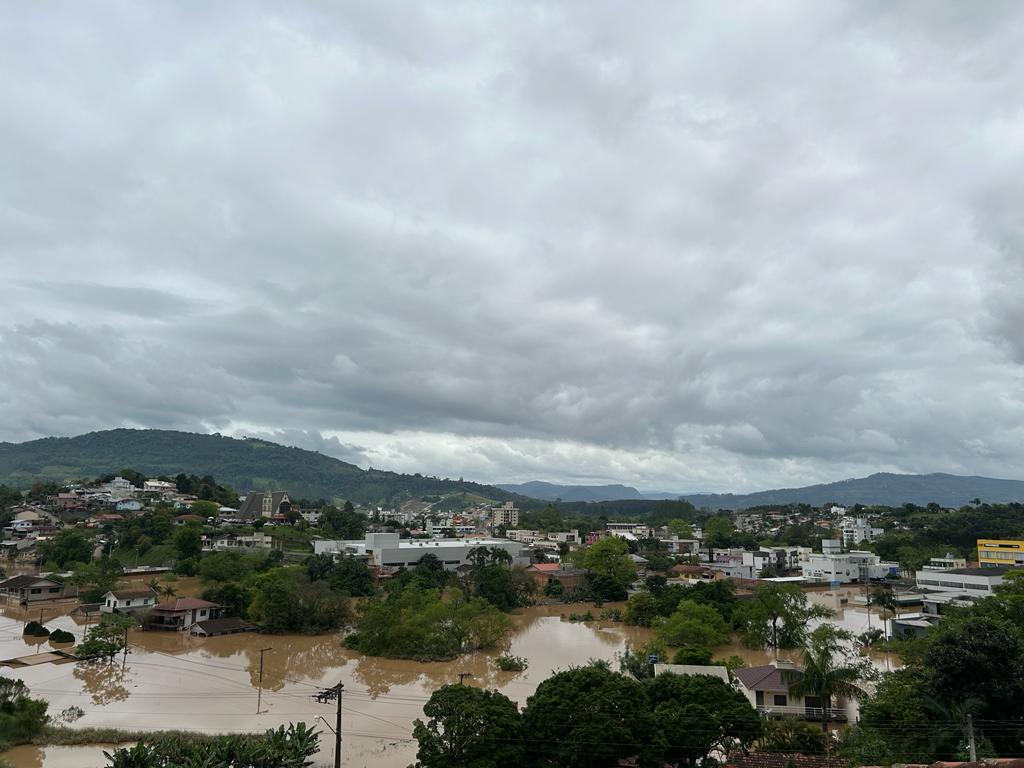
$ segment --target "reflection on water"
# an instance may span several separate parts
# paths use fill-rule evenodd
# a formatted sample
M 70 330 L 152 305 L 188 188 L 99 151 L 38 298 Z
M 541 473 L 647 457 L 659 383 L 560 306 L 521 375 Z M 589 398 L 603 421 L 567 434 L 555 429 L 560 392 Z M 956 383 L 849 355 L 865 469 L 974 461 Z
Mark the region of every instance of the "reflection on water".
M 382 768 L 401 768 L 415 761 L 415 742 L 411 740 L 412 721 L 422 715 L 422 706 L 435 688 L 464 679 L 466 684 L 497 689 L 521 704 L 551 673 L 598 658 L 613 662 L 627 644 L 637 646 L 651 640 L 652 630 L 608 622 L 573 623 L 563 619 L 566 614 L 588 609 L 577 606 L 536 606 L 513 615 L 514 629 L 504 649 L 470 654 L 452 661 L 428 663 L 367 657 L 342 647 L 339 634 L 311 637 L 244 634 L 202 639 L 176 633 L 132 632 L 128 638 L 132 649 L 123 672 L 119 660 L 111 665 L 47 665 L 6 670 L 51 702 L 51 713 L 76 704 L 86 712 L 75 726 L 156 729 L 174 727 L 208 732 L 257 731 L 292 721 L 315 723 L 320 715 L 333 724 L 333 704 L 318 704 L 311 696 L 320 688 L 344 682 L 346 764 Z M 833 621 L 857 634 L 878 625 L 879 616 L 852 602 L 856 588 L 811 592 L 811 599 L 834 610 Z M 20 748 L 10 756 L 15 768 L 77 766 L 103 765 L 101 750 L 81 748 L 79 762 L 58 762 L 65 753 Z M 24 618 L 0 612 L 0 658 L 23 655 L 33 649 L 20 635 Z M 717 649 L 716 659 L 738 654 L 750 665 L 769 663 L 773 654 L 732 644 Z M 529 667 L 521 673 L 498 671 L 493 659 L 503 651 L 528 659 Z M 71 629 L 80 638 L 82 629 L 65 616 L 46 620 L 49 628 Z M 264 655 L 263 694 L 259 714 L 256 707 L 260 649 L 271 647 Z M 331 764 L 333 739 L 324 738 L 317 764 Z M 896 662 L 887 654 L 872 654 L 873 661 L 883 669 Z M 781 651 L 779 657 L 799 660 L 799 651 Z
M 119 664 L 100 662 L 78 663 L 73 665 L 73 676 L 82 682 L 82 689 L 90 694 L 92 703 L 98 706 L 103 706 L 114 702 L 127 700 L 130 693 L 125 683 L 126 673 Z
M 10 750 L 2 756 L 15 768 L 102 768 L 109 764 L 103 755 L 104 749 L 113 749 L 110 746 L 60 747 L 40 747 L 25 745 Z

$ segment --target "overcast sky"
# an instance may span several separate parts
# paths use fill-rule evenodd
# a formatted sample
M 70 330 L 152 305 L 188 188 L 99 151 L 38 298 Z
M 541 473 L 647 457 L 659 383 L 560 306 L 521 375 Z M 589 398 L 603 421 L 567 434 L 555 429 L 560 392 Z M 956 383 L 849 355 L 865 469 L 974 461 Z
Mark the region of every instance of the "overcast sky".
M 128 425 L 265 436 L 377 467 L 491 481 L 625 482 L 646 489 L 740 491 L 839 479 L 881 470 L 1024 476 L 1024 3 L 913 2 L 459 3 L 322 3 L 319 11 L 246 1 L 237 3 L 8 3 L 0 14 L 0 439 L 14 441 Z

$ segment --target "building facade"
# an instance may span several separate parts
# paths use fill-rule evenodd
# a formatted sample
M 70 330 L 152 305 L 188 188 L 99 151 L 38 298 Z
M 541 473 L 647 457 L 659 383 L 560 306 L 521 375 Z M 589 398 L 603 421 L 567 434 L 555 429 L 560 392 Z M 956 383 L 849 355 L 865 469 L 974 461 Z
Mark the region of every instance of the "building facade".
M 1008 566 L 1024 565 L 1024 540 L 977 539 L 978 562 L 981 567 Z
M 313 540 L 314 552 L 318 554 L 348 555 L 367 559 L 370 565 L 388 567 L 412 567 L 425 555 L 431 554 L 441 561 L 446 569 L 453 570 L 468 563 L 471 551 L 482 547 L 505 550 L 510 556 L 514 564 L 527 564 L 528 559 L 522 557 L 522 544 L 506 539 L 401 539 L 398 533 L 367 533 L 364 540 L 349 541 L 335 540 Z
M 932 570 L 921 570 L 916 572 L 916 583 L 919 588 L 934 591 L 963 593 L 967 595 L 983 596 L 993 594 L 995 587 L 1002 583 L 1006 575 L 1016 569 L 1005 566 L 1000 567 L 990 565 L 974 568 L 957 568 L 938 571 Z
M 519 510 L 512 501 L 506 501 L 499 507 L 492 507 L 491 512 L 491 524 L 495 527 L 517 527 L 519 524 Z

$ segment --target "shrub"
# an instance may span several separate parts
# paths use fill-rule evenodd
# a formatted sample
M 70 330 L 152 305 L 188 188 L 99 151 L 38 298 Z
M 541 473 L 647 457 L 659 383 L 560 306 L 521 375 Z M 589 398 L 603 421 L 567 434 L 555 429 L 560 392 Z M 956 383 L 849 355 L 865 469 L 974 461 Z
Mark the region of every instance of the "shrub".
M 506 654 L 496 658 L 495 662 L 498 668 L 502 671 L 520 672 L 525 670 L 529 664 L 525 658 Z
M 50 631 L 45 628 L 40 622 L 32 620 L 26 625 L 23 632 L 24 635 L 35 637 L 47 637 L 50 635 Z
M 385 599 L 372 599 L 362 604 L 355 632 L 344 639 L 345 646 L 370 655 L 426 661 L 451 659 L 470 651 L 494 647 L 506 633 L 510 625 L 509 619 L 491 604 L 480 598 L 467 598 L 460 590 L 451 590 L 446 599 L 438 589 L 424 589 L 414 580 L 406 586 L 395 590 Z
M 49 635 L 50 643 L 71 643 L 75 642 L 75 638 L 72 633 L 61 629 L 56 629 Z
M 712 661 L 712 651 L 706 647 L 696 646 L 684 646 L 675 653 L 673 660 L 673 664 L 688 665 L 709 665 Z
M 593 621 L 594 617 L 591 611 L 589 610 L 583 613 L 569 613 L 566 618 L 571 622 L 578 622 Z

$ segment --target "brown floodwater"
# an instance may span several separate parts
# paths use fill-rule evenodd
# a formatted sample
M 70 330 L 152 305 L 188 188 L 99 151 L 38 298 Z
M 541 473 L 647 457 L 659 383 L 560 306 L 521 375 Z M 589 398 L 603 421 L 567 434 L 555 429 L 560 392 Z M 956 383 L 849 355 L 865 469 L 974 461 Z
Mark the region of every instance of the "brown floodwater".
M 24 680 L 34 694 L 49 700 L 51 717 L 74 705 L 86 713 L 73 725 L 144 730 L 178 729 L 202 732 L 258 731 L 295 721 L 316 722 L 319 716 L 334 724 L 334 704 L 318 704 L 311 696 L 320 688 L 343 682 L 343 764 L 371 768 L 404 768 L 416 759 L 412 725 L 432 691 L 468 672 L 467 684 L 496 689 L 523 705 L 539 683 L 556 671 L 599 658 L 613 662 L 627 644 L 640 645 L 652 638 L 652 630 L 608 622 L 570 623 L 562 615 L 586 609 L 576 606 L 536 606 L 514 615 L 514 629 L 503 651 L 528 659 L 529 667 L 523 673 L 499 672 L 493 662 L 500 651 L 474 653 L 449 662 L 424 663 L 370 657 L 342 648 L 338 634 L 310 637 L 245 634 L 204 639 L 174 633 L 131 632 L 127 659 L 113 664 L 67 664 L 5 669 L 3 674 Z M 19 747 L 3 755 L 16 768 L 89 768 L 105 766 L 101 747 Z M 20 635 L 24 621 L 39 617 L 39 609 L 24 611 L 0 608 L 0 660 L 49 651 L 48 641 L 27 641 Z M 867 628 L 867 610 L 851 602 L 858 590 L 846 588 L 812 593 L 810 599 L 834 609 L 836 623 L 859 634 Z M 43 610 L 48 628 L 70 630 L 80 640 L 86 626 L 58 613 L 69 607 Z M 750 664 L 767 664 L 773 655 L 734 644 L 717 649 L 716 658 L 740 655 Z M 333 734 L 321 726 L 321 748 L 315 765 L 333 765 Z M 257 713 L 260 648 L 270 648 L 265 653 L 260 707 Z M 872 658 L 880 668 L 891 668 L 896 660 L 882 654 Z M 797 652 L 782 652 L 780 656 L 797 659 Z
M 311 696 L 320 688 L 343 682 L 343 752 L 345 765 L 390 768 L 409 765 L 416 758 L 411 724 L 434 689 L 468 673 L 465 683 L 497 689 L 522 704 L 539 683 L 555 671 L 596 659 L 613 661 L 627 643 L 640 644 L 651 638 L 651 630 L 607 622 L 571 623 L 560 618 L 579 606 L 537 606 L 513 616 L 515 627 L 506 645 L 508 652 L 529 659 L 529 668 L 522 673 L 498 672 L 493 661 L 499 651 L 474 653 L 449 662 L 424 663 L 368 657 L 340 646 L 340 635 L 307 636 L 274 636 L 247 634 L 201 639 L 175 633 L 131 632 L 127 661 L 100 665 L 70 664 L 5 669 L 3 673 L 23 680 L 34 693 L 49 700 L 52 717 L 74 705 L 86 712 L 74 726 L 151 730 L 174 728 L 204 732 L 257 731 L 294 721 L 315 722 L 320 715 L 334 725 L 334 704 L 318 704 Z M 21 747 L 4 754 L 14 768 L 43 768 L 104 766 L 101 748 L 49 748 Z M 0 659 L 44 652 L 52 647 L 46 641 L 27 643 L 20 634 L 24 621 L 39 615 L 10 610 L 0 617 Z M 81 638 L 86 627 L 48 610 L 45 616 L 49 629 L 64 628 Z M 333 764 L 333 735 L 323 726 L 317 765 Z M 260 648 L 271 648 L 264 654 L 263 695 L 257 712 Z

